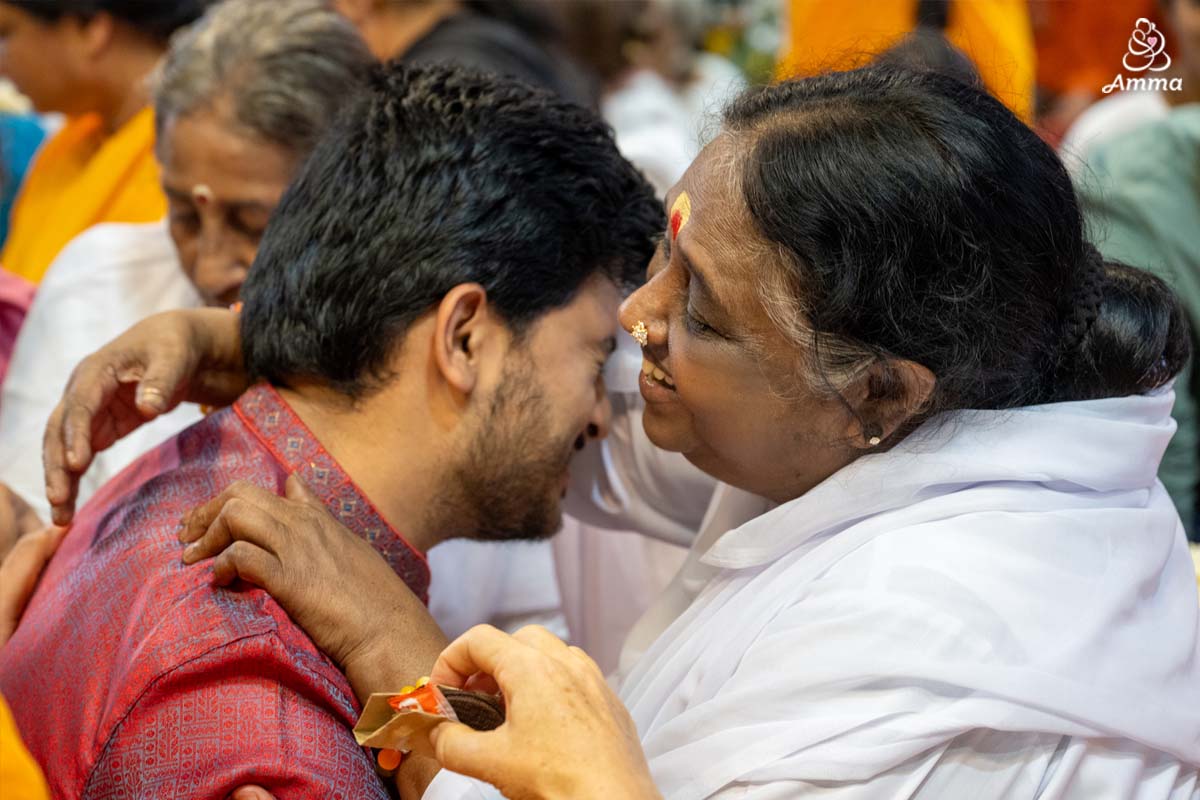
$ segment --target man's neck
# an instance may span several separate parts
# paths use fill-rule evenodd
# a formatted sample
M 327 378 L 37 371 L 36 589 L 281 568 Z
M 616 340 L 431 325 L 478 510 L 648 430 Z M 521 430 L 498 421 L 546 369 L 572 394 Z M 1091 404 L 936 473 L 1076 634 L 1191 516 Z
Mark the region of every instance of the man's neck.
M 357 403 L 327 388 L 314 385 L 302 385 L 294 388 L 279 388 L 280 395 L 354 483 L 375 506 L 383 518 L 413 547 L 423 552 L 447 538 L 447 527 L 438 523 L 434 512 L 445 477 L 441 465 L 446 462 L 438 445 L 428 434 L 435 429 L 413 414 L 388 414 L 385 422 L 377 422 L 380 416 L 363 409 L 363 403 L 379 404 L 378 397 Z

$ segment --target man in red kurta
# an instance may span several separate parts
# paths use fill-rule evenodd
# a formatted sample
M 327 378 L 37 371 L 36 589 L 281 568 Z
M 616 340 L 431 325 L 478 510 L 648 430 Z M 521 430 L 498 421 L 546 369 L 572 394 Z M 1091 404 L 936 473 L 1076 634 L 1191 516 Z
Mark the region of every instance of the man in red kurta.
M 557 530 L 571 455 L 608 425 L 609 407 L 601 371 L 614 343 L 621 290 L 641 278 L 664 218 L 650 187 L 618 153 L 607 126 L 590 112 L 514 81 L 444 68 L 384 67 L 314 151 L 273 215 L 242 293 L 241 342 L 246 371 L 260 382 L 238 400 L 135 462 L 83 507 L 0 658 L 0 687 L 57 797 L 222 798 L 242 784 L 259 784 L 281 798 L 384 797 L 368 758 L 349 733 L 358 709 L 347 681 L 269 596 L 255 589 L 213 589 L 210 569 L 182 566 L 176 527 L 183 515 L 241 479 L 282 495 L 287 474 L 296 472 L 344 525 L 368 541 L 420 598 L 431 579 L 421 552 L 451 537 L 538 538 Z
M 9 644 L 0 653 L 0 686 L 37 761 L 45 766 L 54 797 L 224 797 L 243 784 L 260 782 L 284 797 L 386 798 L 369 759 L 349 732 L 359 710 L 347 680 L 265 592 L 255 589 L 229 591 L 212 587 L 208 570 L 183 567 L 176 533 L 180 517 L 236 480 L 252 482 L 282 494 L 287 475 L 295 471 L 343 524 L 370 541 L 418 595 L 425 596 L 430 578 L 424 558 L 379 516 L 372 504 L 328 454 L 274 389 L 263 385 L 250 390 L 231 408 L 215 414 L 139 459 L 104 488 L 78 515 Z

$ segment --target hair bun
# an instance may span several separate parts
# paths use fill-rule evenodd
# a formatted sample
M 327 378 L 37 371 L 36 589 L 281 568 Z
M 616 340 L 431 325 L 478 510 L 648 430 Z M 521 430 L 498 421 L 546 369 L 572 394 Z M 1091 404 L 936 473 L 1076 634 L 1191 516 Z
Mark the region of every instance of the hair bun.
M 1079 347 L 1098 318 L 1104 297 L 1104 288 L 1106 268 L 1104 258 L 1095 246 L 1085 241 L 1079 281 L 1070 299 L 1070 305 L 1066 312 L 1061 347 L 1062 360 L 1067 361 Z
M 1057 399 L 1084 399 L 1147 393 L 1166 386 L 1181 370 L 1190 356 L 1191 344 L 1190 325 L 1177 296 L 1162 280 L 1148 272 L 1115 262 L 1101 263 L 1101 300 L 1096 317 L 1087 333 L 1061 365 Z

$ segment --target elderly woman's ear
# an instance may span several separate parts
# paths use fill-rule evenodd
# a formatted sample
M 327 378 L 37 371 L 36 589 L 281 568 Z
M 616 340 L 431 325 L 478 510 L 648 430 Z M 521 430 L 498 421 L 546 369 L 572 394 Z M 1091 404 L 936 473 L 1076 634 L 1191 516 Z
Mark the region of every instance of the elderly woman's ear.
M 852 448 L 870 450 L 885 444 L 898 431 L 911 429 L 912 423 L 918 422 L 928 407 L 937 383 L 936 376 L 926 367 L 913 361 L 902 359 L 879 359 L 866 368 L 842 393 L 851 411 L 846 430 L 848 445 Z

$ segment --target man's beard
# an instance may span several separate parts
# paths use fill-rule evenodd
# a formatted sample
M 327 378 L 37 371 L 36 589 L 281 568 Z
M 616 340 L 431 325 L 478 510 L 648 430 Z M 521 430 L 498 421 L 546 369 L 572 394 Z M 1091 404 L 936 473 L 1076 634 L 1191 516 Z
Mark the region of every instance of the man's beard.
M 456 471 L 457 513 L 474 523 L 467 537 L 480 540 L 541 540 L 554 535 L 561 526 L 561 504 L 562 482 L 573 453 L 572 442 L 566 435 L 546 429 L 553 416 L 544 396 L 536 385 L 533 363 L 523 359 L 507 367 L 488 411 L 461 466 Z

